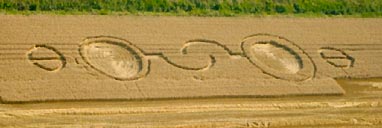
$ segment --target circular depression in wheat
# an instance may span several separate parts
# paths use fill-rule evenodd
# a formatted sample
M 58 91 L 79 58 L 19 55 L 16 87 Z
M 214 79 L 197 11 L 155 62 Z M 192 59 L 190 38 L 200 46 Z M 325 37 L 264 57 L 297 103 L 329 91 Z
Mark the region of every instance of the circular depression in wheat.
M 243 41 L 241 46 L 244 54 L 249 60 L 252 63 L 264 73 L 272 76 L 278 79 L 297 81 L 301 81 L 309 79 L 314 77 L 316 68 L 314 63 L 310 57 L 305 53 L 303 49 L 296 44 L 282 37 L 266 34 L 258 34 L 247 38 Z
M 271 42 L 266 42 L 262 43 L 258 43 L 251 46 L 250 54 L 257 60 L 261 62 L 269 67 L 271 67 L 275 70 L 289 74 L 294 74 L 298 72 L 303 66 L 303 65 L 301 61 L 301 57 L 296 53 L 292 50 L 287 47 Z
M 110 77 L 114 78 L 118 80 L 134 80 L 139 78 L 143 76 L 145 71 L 145 65 L 143 60 L 143 56 L 138 49 L 133 46 L 123 42 L 116 42 L 115 39 L 109 40 L 101 39 L 103 40 L 95 40 L 85 43 L 80 47 L 80 51 L 81 55 L 87 64 L 88 64 L 94 69 Z

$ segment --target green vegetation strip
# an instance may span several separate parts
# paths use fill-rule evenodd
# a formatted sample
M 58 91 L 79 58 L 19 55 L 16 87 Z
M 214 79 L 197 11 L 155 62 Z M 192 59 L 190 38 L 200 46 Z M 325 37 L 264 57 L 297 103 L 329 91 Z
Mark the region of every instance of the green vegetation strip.
M 319 16 L 349 16 L 372 17 L 382 17 L 382 0 L 0 0 L 0 12 L 7 14 L 36 14 L 43 13 L 66 14 L 99 14 L 104 15 L 111 14 L 134 15 L 170 15 L 193 16 L 230 16 L 253 15 L 296 15 Z

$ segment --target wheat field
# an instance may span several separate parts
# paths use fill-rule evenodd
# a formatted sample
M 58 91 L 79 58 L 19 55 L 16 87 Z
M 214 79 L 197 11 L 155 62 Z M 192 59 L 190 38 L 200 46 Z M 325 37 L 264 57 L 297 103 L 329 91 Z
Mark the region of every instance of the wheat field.
M 29 16 L 15 15 L 0 15 L 0 127 L 7 127 L 313 127 L 380 127 L 382 123 L 381 105 L 382 89 L 382 20 L 377 18 L 358 19 L 354 18 L 296 18 L 204 17 L 109 16 L 89 15 L 33 15 Z

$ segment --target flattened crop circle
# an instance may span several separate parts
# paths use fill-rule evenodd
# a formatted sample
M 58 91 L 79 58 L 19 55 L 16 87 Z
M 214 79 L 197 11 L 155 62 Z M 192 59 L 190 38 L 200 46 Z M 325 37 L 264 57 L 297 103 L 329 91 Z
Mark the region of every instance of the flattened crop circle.
M 144 56 L 140 49 L 139 49 L 129 42 L 125 40 L 113 37 L 103 36 L 99 36 L 97 37 L 92 37 L 87 39 L 80 45 L 79 52 L 83 60 L 91 67 L 97 71 L 105 75 L 118 80 L 136 80 L 143 77 L 147 75 L 149 62 Z
M 279 79 L 295 81 L 301 81 L 309 79 L 315 77 L 316 67 L 314 63 L 310 57 L 297 45 L 290 41 L 284 38 L 277 36 L 265 34 L 258 34 L 249 37 L 244 40 L 241 45 L 243 51 L 248 60 L 263 71 L 265 73 Z

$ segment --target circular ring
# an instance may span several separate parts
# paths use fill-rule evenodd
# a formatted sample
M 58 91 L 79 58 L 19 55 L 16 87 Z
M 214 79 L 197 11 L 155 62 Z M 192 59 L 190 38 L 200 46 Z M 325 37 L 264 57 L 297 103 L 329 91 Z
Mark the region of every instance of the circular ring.
M 85 62 L 89 66 L 100 73 L 115 79 L 118 80 L 136 80 L 146 76 L 149 70 L 149 61 L 145 57 L 142 51 L 131 43 L 129 41 L 114 37 L 106 36 L 98 36 L 94 37 L 90 37 L 86 39 L 81 43 L 79 48 L 79 52 L 82 58 Z
M 51 71 L 53 72 L 58 71 L 65 67 L 67 63 L 66 60 L 66 59 L 63 54 L 53 47 L 46 45 L 42 44 L 38 44 L 28 51 L 27 56 L 28 60 L 38 67 L 47 71 Z M 50 54 L 45 54 L 48 53 Z
M 241 45 L 245 57 L 253 64 L 264 72 L 264 73 L 279 79 L 295 81 L 303 81 L 314 77 L 316 70 L 316 66 L 311 58 L 304 50 L 294 43 L 282 37 L 266 34 L 257 34 L 246 38 Z

